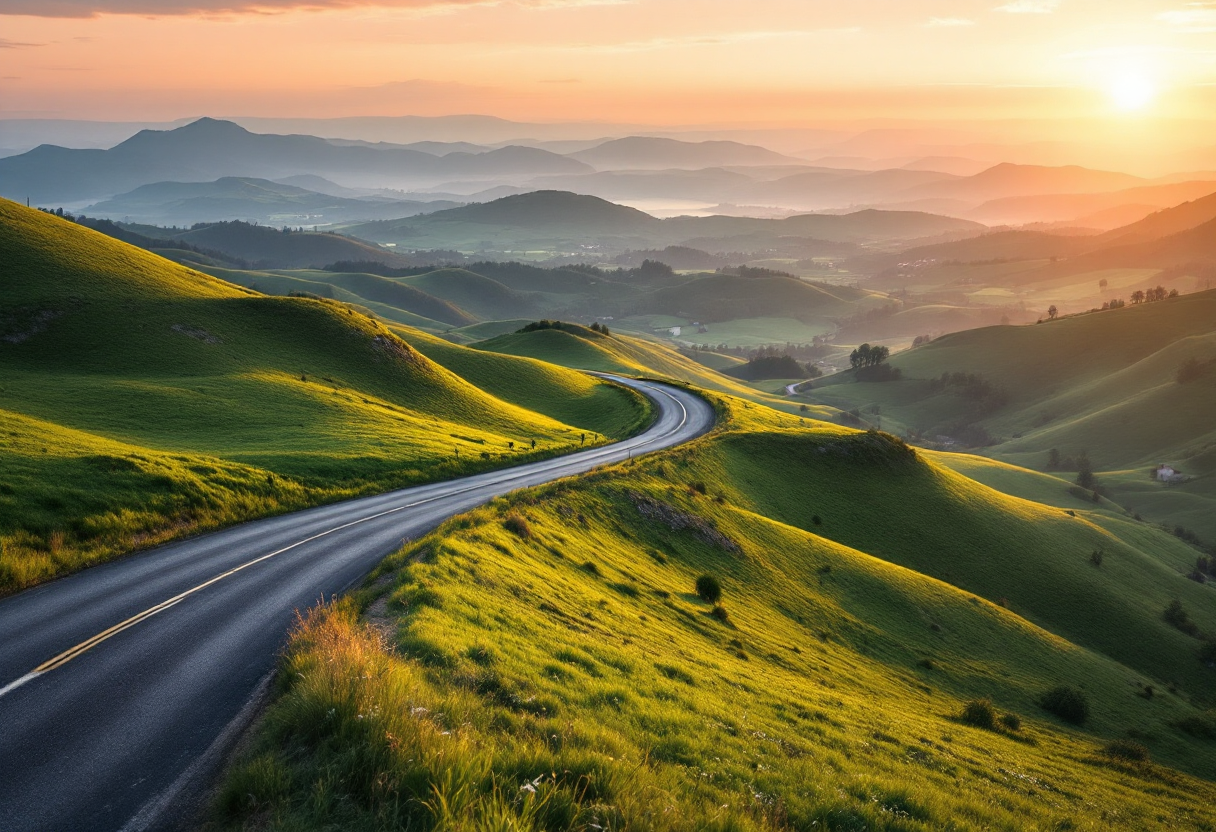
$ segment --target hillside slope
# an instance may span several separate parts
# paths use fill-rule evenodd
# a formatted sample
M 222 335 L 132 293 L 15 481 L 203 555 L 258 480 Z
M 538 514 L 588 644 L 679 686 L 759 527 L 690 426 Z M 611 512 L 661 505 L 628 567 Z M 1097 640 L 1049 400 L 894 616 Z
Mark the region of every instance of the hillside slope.
M 1175 592 L 1212 627 L 1205 589 L 1172 572 L 1181 545 L 1157 531 L 1102 528 L 1103 520 L 1014 500 L 949 472 L 887 437 L 800 426 L 795 419 L 724 403 L 732 426 L 689 447 L 509 498 L 454 522 L 387 560 L 354 600 L 313 613 L 283 660 L 285 685 L 257 738 L 220 793 L 219 819 L 233 828 L 320 829 L 336 825 L 375 829 L 414 824 L 435 828 L 614 829 L 697 830 L 869 829 L 893 832 L 1040 828 L 1165 830 L 1211 826 L 1213 746 L 1173 726 L 1201 724 L 1212 672 L 1195 659 L 1195 641 L 1162 622 L 1159 609 Z M 1080 688 L 1090 705 L 1083 727 L 1069 726 L 1037 706 L 1042 693 L 1061 684 Z M 1156 676 L 1113 660 L 1105 648 L 1190 680 L 1167 694 Z M 997 710 L 987 731 L 960 717 L 966 702 L 989 698 Z M 977 598 L 1028 572 L 1026 602 Z M 964 533 L 954 540 L 945 524 L 921 541 L 925 512 L 944 512 Z M 1131 762 L 1103 750 L 1133 748 L 1129 736 L 1145 744 L 1153 762 Z M 704 574 L 715 578 L 722 598 L 700 599 L 693 589 Z M 898 564 L 912 557 L 928 572 L 961 570 L 945 582 Z M 1111 553 L 1100 569 L 1085 560 L 1095 545 Z M 1144 648 L 1118 643 L 1124 625 L 1134 629 Z M 915 505 L 900 504 L 913 486 L 928 488 Z M 1052 617 L 1076 642 L 1042 626 Z M 1108 610 L 1119 622 L 1100 632 Z
M 971 444 L 986 444 L 983 453 L 1043 470 L 1054 448 L 1064 460 L 1085 452 L 1097 471 L 1136 472 L 1133 477 L 1115 476 L 1108 482 L 1113 498 L 1133 511 L 1196 531 L 1209 543 L 1216 541 L 1216 511 L 1202 519 L 1194 499 L 1214 509 L 1216 464 L 1216 374 L 1211 363 L 1216 357 L 1216 290 L 1118 309 L 1069 317 L 1035 326 L 983 328 L 944 336 L 924 346 L 894 356 L 890 362 L 904 373 L 901 381 L 857 384 L 849 372 L 816 383 L 804 399 L 820 404 L 881 414 L 884 425 L 932 440 L 939 436 L 972 436 Z M 1149 480 L 1148 469 L 1166 461 L 1192 478 L 1172 488 Z M 1181 382 L 1179 373 L 1187 361 L 1196 362 L 1196 376 Z M 970 375 L 974 379 L 933 383 L 945 373 Z M 1076 469 L 1069 468 L 1063 476 L 1073 479 Z
M 804 412 L 807 417 L 833 420 L 840 417 L 839 412 L 830 407 L 810 407 L 800 411 L 800 403 L 761 392 L 658 343 L 617 333 L 604 335 L 577 324 L 561 323 L 559 327 L 528 332 L 516 331 L 471 344 L 474 349 L 530 358 L 565 367 L 671 380 L 737 396 L 780 410 Z
M 599 382 L 569 384 L 568 395 L 593 401 L 603 416 L 583 408 L 584 424 L 567 424 L 493 397 L 412 349 L 382 325 L 348 307 L 328 301 L 260 296 L 57 218 L 4 201 L 0 203 L 0 249 L 7 267 L 0 308 L 0 385 L 8 434 L 0 451 L 0 541 L 0 593 L 185 531 L 345 495 L 449 476 L 513 460 L 535 439 L 538 454 L 579 446 L 579 434 L 605 424 L 604 433 L 633 429 L 641 419 L 636 395 L 613 386 L 606 396 Z M 527 389 L 512 398 L 526 403 Z

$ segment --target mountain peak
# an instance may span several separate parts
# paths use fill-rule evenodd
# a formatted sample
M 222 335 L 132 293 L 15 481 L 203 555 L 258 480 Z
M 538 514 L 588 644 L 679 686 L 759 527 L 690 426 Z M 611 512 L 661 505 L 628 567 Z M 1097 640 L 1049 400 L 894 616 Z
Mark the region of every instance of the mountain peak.
M 179 133 L 202 133 L 227 135 L 246 134 L 250 132 L 235 122 L 209 117 L 202 117 L 194 121 L 168 132 Z

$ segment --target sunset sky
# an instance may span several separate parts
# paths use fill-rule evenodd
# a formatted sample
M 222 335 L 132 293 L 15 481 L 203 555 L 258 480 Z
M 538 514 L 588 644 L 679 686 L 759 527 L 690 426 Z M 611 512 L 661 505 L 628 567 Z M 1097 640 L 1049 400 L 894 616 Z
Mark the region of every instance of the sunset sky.
M 517 119 L 631 121 L 655 124 L 803 124 L 852 118 L 1051 118 L 1077 116 L 1210 118 L 1216 111 L 1216 3 L 1173 0 L 862 0 L 504 0 L 500 2 L 396 0 L 0 0 L 0 113 L 10 117 L 166 119 L 196 115 L 329 116 L 482 113 Z

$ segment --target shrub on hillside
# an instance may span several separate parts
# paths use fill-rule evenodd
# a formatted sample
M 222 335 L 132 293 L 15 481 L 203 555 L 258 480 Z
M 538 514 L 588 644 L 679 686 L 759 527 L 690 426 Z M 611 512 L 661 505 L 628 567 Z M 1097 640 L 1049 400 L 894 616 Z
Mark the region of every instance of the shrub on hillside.
M 707 603 L 716 604 L 722 598 L 722 590 L 719 582 L 713 575 L 703 574 L 696 579 L 695 586 L 696 594 Z
M 1210 740 L 1216 740 L 1216 712 L 1210 711 L 1201 714 L 1189 715 L 1172 723 L 1173 727 L 1196 738 Z
M 1058 686 L 1044 694 L 1039 701 L 1040 707 L 1065 721 L 1078 725 L 1084 724 L 1089 715 L 1089 708 L 1087 699 L 1081 691 L 1069 686 Z
M 524 517 L 518 514 L 510 514 L 503 522 L 503 527 L 522 539 L 530 539 L 532 536 L 532 531 L 528 522 Z
M 979 700 L 972 700 L 966 703 L 960 715 L 959 719 L 966 724 L 987 730 L 997 730 L 997 714 L 990 699 L 981 699 Z
M 1021 720 L 1019 716 L 1015 714 L 1005 714 L 1000 717 L 1000 724 L 1007 730 L 1013 732 L 1019 731 L 1021 727 Z
M 725 607 L 720 604 L 718 604 L 713 607 L 710 614 L 715 618 L 724 623 L 729 622 L 729 615 Z
M 1149 750 L 1144 745 L 1130 740 L 1118 739 L 1107 744 L 1103 750 L 1106 755 L 1118 760 L 1129 762 L 1147 762 L 1150 757 Z
M 1163 614 L 1163 619 L 1172 626 L 1184 633 L 1193 637 L 1198 637 L 1200 628 L 1193 622 L 1178 600 L 1174 599 L 1167 607 Z

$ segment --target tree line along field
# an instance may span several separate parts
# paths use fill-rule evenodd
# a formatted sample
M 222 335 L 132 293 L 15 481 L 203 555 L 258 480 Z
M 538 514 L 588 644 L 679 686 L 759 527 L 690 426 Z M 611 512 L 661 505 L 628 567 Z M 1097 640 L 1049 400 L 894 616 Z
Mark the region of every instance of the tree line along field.
M 1206 829 L 1216 824 L 1211 777 L 1216 768 L 1210 670 L 1197 658 L 1202 642 L 1163 616 L 1176 599 L 1199 632 L 1216 632 L 1208 591 L 1177 574 L 1188 548 L 1167 534 L 1090 509 L 1061 509 L 996 493 L 885 434 L 828 427 L 733 399 L 717 398 L 723 425 L 696 444 L 506 498 L 455 520 L 388 559 L 350 599 L 312 612 L 296 632 L 283 662 L 281 692 L 218 796 L 213 825 L 233 829 L 876 829 Z
M 4 408 L 0 455 L 0 593 L 10 592 L 82 566 L 197 530 L 328 500 L 465 474 L 632 433 L 647 422 L 650 408 L 638 394 L 581 374 L 532 361 L 449 347 L 448 358 L 469 372 L 498 378 L 498 398 L 418 352 L 379 322 L 343 304 L 316 299 L 264 297 L 46 214 L 0 200 L 0 246 L 7 268 L 0 318 L 0 382 Z

